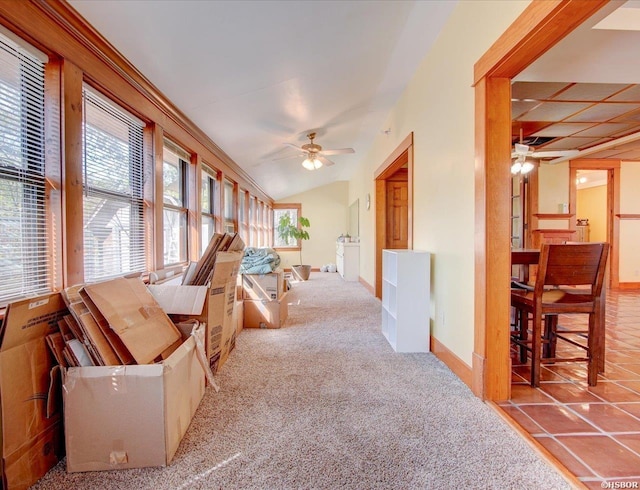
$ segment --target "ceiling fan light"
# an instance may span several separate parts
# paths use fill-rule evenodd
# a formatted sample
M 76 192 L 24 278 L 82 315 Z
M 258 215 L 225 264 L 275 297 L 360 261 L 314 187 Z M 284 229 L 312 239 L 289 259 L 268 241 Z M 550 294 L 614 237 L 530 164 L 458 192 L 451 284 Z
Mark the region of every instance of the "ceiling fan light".
M 302 165 L 305 169 L 310 170 L 315 170 L 316 168 L 314 164 L 314 161 L 308 158 L 306 158 L 302 163 Z
M 522 169 L 522 164 L 518 161 L 517 161 L 513 163 L 511 167 L 511 173 L 515 175 L 516 174 L 520 173 Z
M 315 169 L 319 169 L 323 164 L 319 159 L 315 159 L 314 158 L 313 163 Z
M 522 174 L 526 174 L 533 170 L 535 166 L 534 165 L 534 164 L 528 161 L 525 161 L 521 166 L 520 173 Z

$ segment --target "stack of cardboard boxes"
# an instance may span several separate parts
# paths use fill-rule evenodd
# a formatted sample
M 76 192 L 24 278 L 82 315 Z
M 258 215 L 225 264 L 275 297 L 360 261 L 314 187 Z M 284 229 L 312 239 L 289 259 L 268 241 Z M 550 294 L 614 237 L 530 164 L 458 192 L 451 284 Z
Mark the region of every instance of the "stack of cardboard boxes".
M 266 274 L 242 274 L 242 288 L 244 311 L 244 328 L 281 328 L 287 320 L 288 312 L 286 282 L 282 269 Z
M 237 316 L 236 286 L 244 245 L 236 236 L 217 236 L 216 241 L 229 246 L 211 248 L 208 255 L 192 267 L 202 285 L 182 285 L 182 275 L 175 274 L 178 285 L 168 283 L 148 287 L 138 278 L 121 278 L 94 284 L 71 287 L 63 291 L 12 303 L 7 308 L 0 332 L 0 374 L 1 474 L 3 489 L 29 488 L 66 454 L 68 472 L 106 470 L 168 465 L 172 459 L 204 394 L 206 378 L 213 382 L 211 374 L 220 368 L 235 345 Z

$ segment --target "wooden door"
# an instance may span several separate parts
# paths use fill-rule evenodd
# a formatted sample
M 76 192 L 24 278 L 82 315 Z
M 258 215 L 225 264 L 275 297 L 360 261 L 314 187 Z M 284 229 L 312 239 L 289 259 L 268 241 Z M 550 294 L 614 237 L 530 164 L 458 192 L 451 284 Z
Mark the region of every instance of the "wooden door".
M 387 181 L 387 200 L 386 244 L 385 248 L 392 249 L 408 249 L 408 183 L 406 180 L 402 181 L 390 181 Z

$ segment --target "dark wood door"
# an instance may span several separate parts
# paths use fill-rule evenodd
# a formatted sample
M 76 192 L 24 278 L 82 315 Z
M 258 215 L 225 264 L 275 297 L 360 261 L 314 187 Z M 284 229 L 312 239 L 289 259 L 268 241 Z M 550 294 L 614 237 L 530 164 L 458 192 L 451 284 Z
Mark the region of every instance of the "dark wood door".
M 387 209 L 386 214 L 387 218 L 386 241 L 386 248 L 391 249 L 408 249 L 408 185 L 407 181 L 387 181 L 387 201 Z

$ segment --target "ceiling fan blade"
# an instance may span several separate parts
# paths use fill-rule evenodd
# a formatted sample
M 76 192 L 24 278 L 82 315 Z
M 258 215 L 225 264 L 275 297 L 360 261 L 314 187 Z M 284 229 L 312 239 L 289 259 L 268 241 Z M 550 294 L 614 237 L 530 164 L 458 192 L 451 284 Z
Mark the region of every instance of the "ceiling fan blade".
M 355 153 L 355 150 L 352 148 L 345 148 L 341 149 L 323 150 L 317 153 L 324 155 L 329 155 L 348 154 Z
M 305 153 L 296 153 L 298 154 L 294 154 L 286 156 L 275 158 L 272 159 L 272 161 L 277 161 L 282 160 L 296 158 L 305 157 L 308 155 Z
M 282 143 L 285 145 L 296 149 L 302 152 L 304 149 L 298 146 L 291 143 Z
M 540 151 L 535 151 L 530 155 L 535 158 L 547 158 L 568 157 L 572 157 L 577 155 L 581 152 L 578 150 L 549 150 L 545 151 L 544 150 Z
M 319 160 L 326 166 L 331 166 L 335 164 L 336 163 L 328 159 L 323 156 L 318 155 L 317 158 Z

